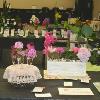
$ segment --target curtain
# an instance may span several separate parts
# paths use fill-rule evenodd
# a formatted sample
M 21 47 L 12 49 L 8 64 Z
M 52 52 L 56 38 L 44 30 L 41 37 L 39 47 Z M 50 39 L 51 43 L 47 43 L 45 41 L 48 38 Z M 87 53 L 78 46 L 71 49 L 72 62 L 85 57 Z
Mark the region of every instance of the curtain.
M 93 9 L 93 0 L 76 0 L 75 3 L 75 11 L 76 17 L 80 17 L 80 18 L 85 20 L 90 19 L 92 19 Z

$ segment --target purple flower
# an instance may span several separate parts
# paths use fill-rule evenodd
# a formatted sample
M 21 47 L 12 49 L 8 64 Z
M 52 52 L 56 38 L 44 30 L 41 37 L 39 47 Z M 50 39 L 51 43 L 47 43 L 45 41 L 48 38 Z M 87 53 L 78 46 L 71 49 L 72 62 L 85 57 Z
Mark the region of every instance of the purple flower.
M 91 55 L 90 51 L 86 48 L 80 48 L 77 55 L 80 60 L 80 61 L 85 62 L 89 60 L 89 58 Z
M 35 58 L 36 56 L 36 50 L 34 49 L 30 49 L 29 51 L 28 49 L 27 55 L 26 53 L 27 58 Z

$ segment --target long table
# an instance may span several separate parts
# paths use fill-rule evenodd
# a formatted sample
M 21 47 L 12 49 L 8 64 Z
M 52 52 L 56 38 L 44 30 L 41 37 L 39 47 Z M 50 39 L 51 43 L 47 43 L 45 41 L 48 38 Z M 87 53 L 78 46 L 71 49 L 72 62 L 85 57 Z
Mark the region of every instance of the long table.
M 35 65 L 40 66 L 38 67 L 44 68 L 45 66 L 45 55 L 42 54 L 42 50 L 44 49 L 44 44 L 43 46 L 44 40 L 44 38 L 40 37 L 42 38 L 30 38 L 16 37 L 0 37 L 0 64 L 6 66 L 7 66 L 12 64 L 11 59 L 10 52 L 12 44 L 13 46 L 15 42 L 19 41 L 23 42 L 24 46 L 24 48 L 26 48 L 26 44 L 32 42 L 34 43 L 35 47 L 36 51 L 37 50 L 39 57 L 37 57 L 35 61 Z

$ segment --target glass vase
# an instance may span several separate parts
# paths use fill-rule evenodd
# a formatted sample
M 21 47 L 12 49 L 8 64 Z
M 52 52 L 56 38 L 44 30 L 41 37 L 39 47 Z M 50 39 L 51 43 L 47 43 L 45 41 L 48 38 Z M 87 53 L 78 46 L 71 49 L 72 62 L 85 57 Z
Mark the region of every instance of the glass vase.
M 33 58 L 27 58 L 27 64 L 32 65 L 33 61 Z

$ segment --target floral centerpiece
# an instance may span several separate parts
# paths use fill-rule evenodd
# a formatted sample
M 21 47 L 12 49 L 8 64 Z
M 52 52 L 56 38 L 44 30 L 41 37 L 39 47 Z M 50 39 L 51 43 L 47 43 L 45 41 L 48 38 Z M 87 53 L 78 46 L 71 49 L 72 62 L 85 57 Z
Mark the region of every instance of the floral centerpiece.
M 38 18 L 34 15 L 33 14 L 30 20 L 30 22 L 34 27 L 34 36 L 37 38 L 39 38 L 39 35 L 38 26 L 40 22 Z
M 54 47 L 51 45 L 55 43 L 57 39 L 53 36 L 51 32 L 47 32 L 45 35 L 45 39 L 44 44 L 45 50 L 44 48 L 43 52 L 48 58 L 49 59 L 54 60 L 55 59 L 59 59 L 57 60 L 61 59 L 61 55 L 64 51 L 64 48 L 60 47 Z
M 38 29 L 37 28 L 40 22 L 38 18 L 34 15 L 33 14 L 30 20 L 30 22 L 34 27 L 34 28 Z
M 34 47 L 33 43 L 28 43 L 26 47 L 28 48 L 25 50 L 23 50 L 23 46 L 24 46 L 22 42 L 18 41 L 19 42 L 15 42 L 15 43 L 11 48 L 11 52 L 12 62 L 13 64 L 18 63 L 19 64 L 20 63 L 24 63 L 26 57 L 27 61 L 27 64 L 32 64 L 33 59 L 37 56 L 36 51 Z
M 24 51 L 22 50 L 23 48 L 23 43 L 19 41 L 18 42 L 14 42 L 16 43 L 11 47 L 11 51 L 12 63 L 14 64 L 16 61 L 17 58 L 17 63 L 20 63 L 21 57 L 22 59 L 25 55 Z

